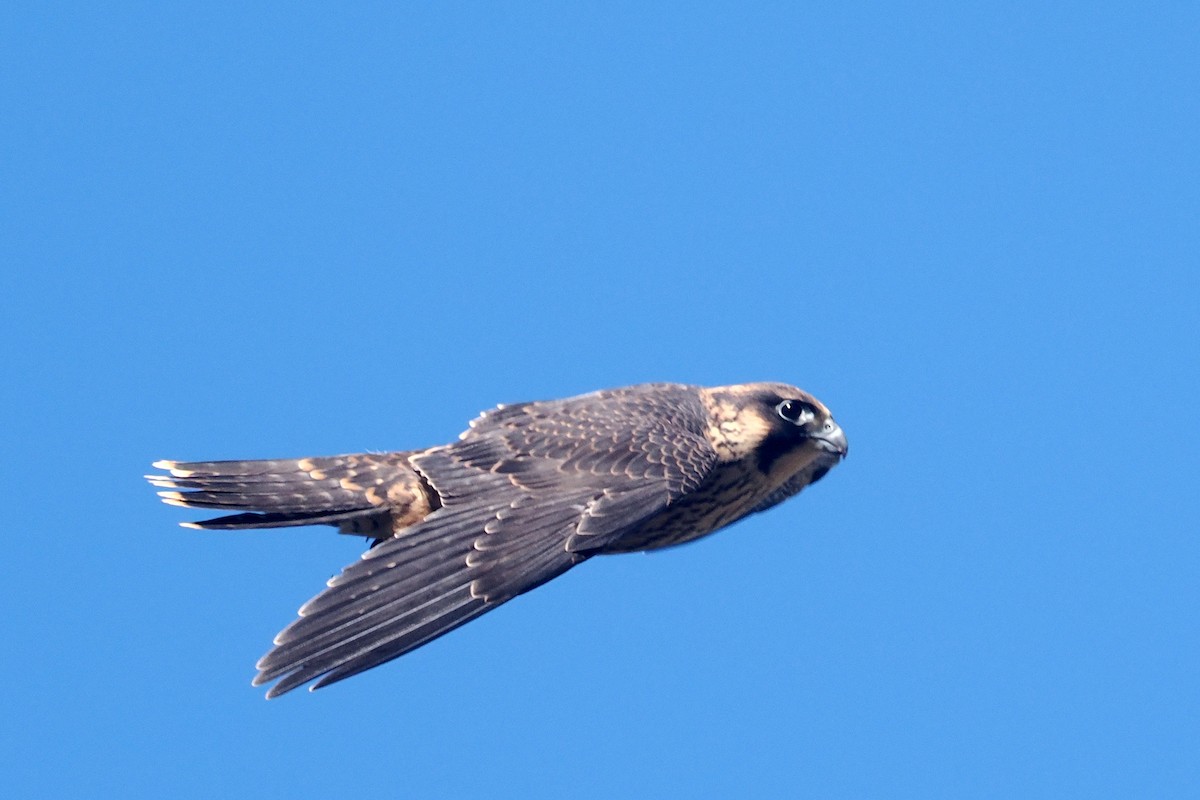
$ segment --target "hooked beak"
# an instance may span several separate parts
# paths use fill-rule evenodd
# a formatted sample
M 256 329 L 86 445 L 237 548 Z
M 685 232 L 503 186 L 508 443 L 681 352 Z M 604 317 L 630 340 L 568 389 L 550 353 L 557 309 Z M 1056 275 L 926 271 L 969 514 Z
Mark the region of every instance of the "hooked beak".
M 807 437 L 812 440 L 822 449 L 828 452 L 836 454 L 839 458 L 845 458 L 848 453 L 848 443 L 844 432 L 838 424 L 829 419 L 829 424 L 833 428 L 823 429 L 819 433 L 811 434 Z

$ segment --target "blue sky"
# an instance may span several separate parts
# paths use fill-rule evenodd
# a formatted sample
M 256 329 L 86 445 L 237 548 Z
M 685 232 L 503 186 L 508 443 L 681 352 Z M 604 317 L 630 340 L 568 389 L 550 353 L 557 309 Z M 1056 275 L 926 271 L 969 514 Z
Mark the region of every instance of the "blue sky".
M 1185 4 L 441 4 L 428 8 L 256 4 L 22 4 L 7 12 L 0 50 L 0 251 L 7 268 L 0 316 L 6 564 L 1 771 L 20 796 L 228 797 L 429 796 L 1176 797 L 1200 793 L 1200 548 L 1197 491 L 1200 257 L 1200 12 Z M 852 457 L 802 497 L 696 544 L 658 554 L 596 560 L 410 656 L 328 689 L 266 703 L 248 681 L 273 635 L 361 546 L 324 529 L 218 534 L 178 529 L 187 513 L 160 505 L 140 478 L 153 460 L 299 456 L 418 447 L 447 441 L 484 407 L 651 380 L 717 384 L 766 379 L 797 383 L 828 403 L 851 439 Z

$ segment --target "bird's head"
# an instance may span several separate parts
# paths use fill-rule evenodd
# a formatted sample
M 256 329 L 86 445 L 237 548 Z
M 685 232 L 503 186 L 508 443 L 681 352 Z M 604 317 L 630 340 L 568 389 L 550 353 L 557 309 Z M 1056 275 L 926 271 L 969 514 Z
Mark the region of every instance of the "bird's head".
M 815 481 L 847 455 L 848 445 L 844 432 L 834 420 L 828 408 L 810 394 L 793 386 L 777 383 L 750 383 L 706 389 L 703 400 L 709 415 L 708 436 L 723 461 L 749 460 L 773 483 L 782 482 L 803 471 L 811 475 L 809 482 Z

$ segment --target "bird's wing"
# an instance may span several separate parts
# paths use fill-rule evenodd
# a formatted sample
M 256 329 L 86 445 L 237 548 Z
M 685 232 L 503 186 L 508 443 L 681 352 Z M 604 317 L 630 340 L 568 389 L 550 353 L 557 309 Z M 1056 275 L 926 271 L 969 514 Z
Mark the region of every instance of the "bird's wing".
M 460 442 L 410 457 L 410 461 L 439 497 L 442 506 L 418 523 L 372 549 L 328 583 L 330 587 L 304 606 L 298 619 L 276 637 L 276 647 L 260 661 L 256 684 L 278 681 L 267 694 L 273 697 L 317 678 L 316 688 L 340 680 L 402 655 L 566 571 L 699 485 L 717 460 L 700 427 L 704 413 L 694 392 L 674 386 L 599 393 L 571 400 L 510 406 L 466 433 Z

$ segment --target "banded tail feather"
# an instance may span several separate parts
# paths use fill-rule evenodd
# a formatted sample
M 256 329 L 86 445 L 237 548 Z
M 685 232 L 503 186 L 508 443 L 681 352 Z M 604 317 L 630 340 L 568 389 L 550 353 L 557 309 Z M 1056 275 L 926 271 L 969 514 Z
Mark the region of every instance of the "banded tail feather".
M 215 530 L 255 529 L 324 524 L 336 526 L 341 533 L 384 539 L 404 527 L 422 519 L 432 510 L 430 494 L 409 462 L 407 452 L 286 459 L 195 462 L 160 460 L 152 465 L 166 474 L 145 475 L 166 504 L 192 508 L 217 509 L 225 514 L 206 520 L 180 523 L 185 527 Z

